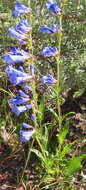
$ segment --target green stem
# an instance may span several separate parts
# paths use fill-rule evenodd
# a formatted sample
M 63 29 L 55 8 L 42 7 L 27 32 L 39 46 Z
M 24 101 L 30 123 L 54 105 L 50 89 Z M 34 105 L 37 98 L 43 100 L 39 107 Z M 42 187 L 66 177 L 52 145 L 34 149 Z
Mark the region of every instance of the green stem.
M 21 182 L 24 176 L 25 171 L 27 167 L 30 157 L 31 153 L 31 149 L 32 149 L 34 143 L 34 139 L 33 138 L 32 143 L 30 147 L 30 151 L 29 149 L 27 158 L 23 172 L 21 177 L 20 182 Z
M 34 127 L 37 128 L 38 124 L 37 123 L 36 116 L 37 104 L 36 91 L 35 78 L 32 82 L 33 96 L 34 96 L 33 99 L 34 99 L 32 103 L 33 105 L 33 112 L 35 120 L 34 123 Z M 22 179 L 23 179 L 25 170 L 27 167 L 30 157 L 31 153 L 31 149 L 32 149 L 34 142 L 34 138 L 30 147 L 30 149 L 28 153 L 27 159 L 25 165 L 21 178 L 20 182 Z M 32 31 L 30 31 L 28 43 L 28 48 L 31 52 L 33 58 L 33 51 L 32 36 Z M 32 25 L 32 12 L 29 16 L 29 20 L 31 27 Z M 28 72 L 30 69 L 30 64 L 28 60 Z M 28 1 L 28 4 L 30 8 L 30 1 Z M 34 66 L 34 61 L 32 58 L 32 60 Z
M 35 120 L 34 123 L 35 128 L 39 127 L 38 126 L 36 117 L 37 107 L 37 100 L 36 89 L 35 78 L 32 82 L 33 96 L 34 96 L 33 99 L 33 103 L 32 101 L 33 107 L 33 112 Z M 29 40 L 28 47 L 31 52 L 32 56 L 32 61 L 33 65 L 35 65 L 33 52 L 33 48 L 32 37 L 32 31 L 30 31 L 29 38 Z M 31 27 L 32 25 L 32 12 L 29 16 L 29 20 Z M 28 3 L 28 4 L 30 8 L 30 0 Z M 29 67 L 30 69 L 30 64 Z M 29 69 L 28 68 L 28 70 L 29 70 Z
M 59 120 L 59 124 L 58 122 L 59 126 L 59 129 L 61 129 L 61 119 L 60 121 L 61 113 L 61 109 L 59 97 L 60 95 L 60 77 L 61 73 L 60 69 L 61 61 L 60 55 L 61 53 L 61 49 L 62 35 L 62 15 L 59 16 L 59 21 L 60 27 L 59 36 L 57 37 L 59 37 L 58 41 L 58 45 L 59 55 L 58 54 L 56 58 L 57 66 L 57 105 Z
M 62 20 L 64 12 L 65 7 L 67 3 L 67 0 L 64 0 L 63 4 L 62 13 L 63 14 L 59 15 L 59 20 L 60 30 L 58 36 L 59 37 L 58 40 L 58 44 L 59 56 L 58 54 L 56 58 L 57 66 L 57 105 L 59 120 L 59 128 L 61 131 L 61 124 L 62 126 L 61 117 L 61 107 L 59 97 L 60 99 L 60 83 L 61 69 L 60 70 L 61 62 L 61 57 L 60 59 L 61 53 L 61 49 L 62 35 Z
M 58 38 L 59 36 L 58 42 L 58 46 L 59 54 L 56 58 L 57 64 L 57 103 L 58 107 L 57 105 L 58 110 L 59 122 L 58 120 L 59 129 L 60 131 L 58 132 L 61 132 L 62 124 L 61 110 L 60 99 L 59 101 L 60 95 L 60 91 L 61 93 L 60 87 L 60 83 L 61 69 L 60 70 L 61 62 L 61 50 L 62 36 L 62 21 L 64 13 L 64 10 L 68 0 L 64 0 L 62 8 L 62 13 L 59 17 L 59 21 L 60 29 L 59 34 Z M 61 150 L 61 144 L 59 144 L 59 153 Z

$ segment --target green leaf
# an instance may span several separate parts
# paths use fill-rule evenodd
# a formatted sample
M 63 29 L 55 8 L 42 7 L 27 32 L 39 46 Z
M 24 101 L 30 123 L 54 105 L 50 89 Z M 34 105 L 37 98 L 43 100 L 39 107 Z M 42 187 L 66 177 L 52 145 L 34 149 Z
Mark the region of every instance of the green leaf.
M 35 149 L 31 149 L 31 151 L 37 155 L 37 157 L 42 161 L 40 162 L 44 162 L 45 164 L 45 160 L 43 155 L 40 151 Z
M 69 144 L 65 145 L 65 146 L 61 152 L 59 156 L 60 156 L 61 159 L 65 157 L 66 154 L 70 151 L 71 145 L 72 144 Z
M 63 120 L 64 120 L 68 117 L 76 114 L 74 113 L 76 112 L 69 112 L 63 116 Z
M 42 145 L 44 150 L 47 151 L 48 139 L 48 129 L 45 125 L 45 132 L 42 138 L 43 138 Z
M 84 154 L 78 157 L 74 157 L 69 160 L 71 161 L 69 161 L 67 166 L 64 172 L 65 175 L 68 176 L 73 175 L 73 173 L 82 168 L 82 163 L 81 165 L 82 160 L 86 158 L 86 154 Z
M 51 111 L 55 118 L 57 122 L 59 121 L 59 117 L 57 113 L 51 108 L 49 110 Z
M 68 134 L 69 130 L 69 125 L 70 124 L 66 123 L 63 129 L 62 128 L 62 132 L 59 134 L 58 138 L 59 144 L 61 144 L 62 145 L 65 139 L 67 134 Z

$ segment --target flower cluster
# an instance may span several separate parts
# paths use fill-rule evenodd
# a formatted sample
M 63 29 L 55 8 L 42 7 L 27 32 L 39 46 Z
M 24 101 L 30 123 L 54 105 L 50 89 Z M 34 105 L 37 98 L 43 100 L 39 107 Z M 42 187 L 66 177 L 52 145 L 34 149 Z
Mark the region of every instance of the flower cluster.
M 33 82 L 35 79 L 34 69 L 34 65 L 32 63 L 33 59 L 33 55 L 29 52 L 26 51 L 21 48 L 11 47 L 9 52 L 4 56 L 4 59 L 7 63 L 8 64 L 6 69 L 5 70 L 6 74 L 7 72 L 8 78 L 9 80 L 12 85 L 18 87 L 17 95 L 15 97 L 11 97 L 9 100 L 9 104 L 11 108 L 13 113 L 18 117 L 21 113 L 31 109 L 34 110 L 33 108 L 34 102 L 36 100 L 33 100 L 34 96 L 33 91 L 34 91 L 31 87 L 29 83 Z M 31 37 L 30 33 L 32 29 L 29 23 L 28 22 L 26 15 L 14 28 L 10 28 L 8 29 L 8 33 L 11 37 L 19 39 L 18 40 L 18 41 L 21 45 L 21 47 L 29 42 L 30 37 Z M 20 130 L 20 132 L 19 133 L 23 142 L 30 140 L 36 129 L 32 126 L 26 123 L 23 123 L 24 130 Z M 13 15 L 17 17 L 17 16 L 30 14 L 31 12 L 31 8 L 27 7 L 19 2 L 18 1 L 15 5 L 13 12 Z M 55 47 L 46 46 L 41 54 L 46 57 L 50 57 L 51 56 L 55 57 L 59 55 L 59 50 Z M 52 14 L 56 15 L 60 15 L 61 14 L 61 10 L 58 6 L 55 0 L 49 0 L 47 4 L 48 9 L 50 10 Z M 44 26 L 40 27 L 39 31 L 41 32 L 45 32 L 50 34 L 54 34 L 59 32 L 59 27 L 52 23 L 51 28 Z M 56 83 L 57 81 L 52 75 L 48 74 L 47 76 L 43 76 L 41 80 L 41 82 L 45 85 L 51 85 Z M 25 68 L 21 65 L 26 61 L 30 62 L 29 67 L 29 73 L 25 71 Z M 31 119 L 34 123 L 35 119 L 35 114 L 32 113 Z
M 48 46 L 44 47 L 44 48 L 41 54 L 46 57 L 51 57 L 51 56 L 55 57 L 59 55 L 59 51 L 58 51 L 57 47 L 53 47 Z M 58 6 L 56 0 L 49 0 L 46 5 L 47 5 L 47 7 L 52 14 L 57 15 L 61 15 L 61 10 Z M 45 33 L 51 34 L 55 34 L 59 32 L 60 30 L 60 29 L 57 25 L 53 24 L 52 23 L 51 28 L 47 26 L 44 26 L 40 27 L 39 31 Z M 42 79 L 42 83 L 45 85 L 51 85 L 57 82 L 57 81 L 53 76 L 49 74 L 49 75 L 43 77 Z
M 32 29 L 29 24 L 26 18 L 24 19 L 19 23 L 17 24 L 15 28 L 10 28 L 8 29 L 8 33 L 13 37 L 19 39 L 19 42 L 22 44 L 26 44 L 27 42 L 25 41 L 29 38 L 28 31 L 29 33 Z
M 33 64 L 30 64 L 29 73 L 27 73 L 23 67 L 20 65 L 22 64 L 26 61 L 30 62 L 33 58 L 32 54 L 28 52 L 23 50 L 22 48 L 20 49 L 15 47 L 11 47 L 9 52 L 4 56 L 4 60 L 6 61 L 8 65 L 5 71 L 7 73 L 10 83 L 14 86 L 19 86 L 17 94 L 15 97 L 11 97 L 8 102 L 12 110 L 12 112 L 14 112 L 16 116 L 19 116 L 22 112 L 26 112 L 28 110 L 32 109 L 33 105 L 33 91 L 29 83 L 33 81 L 34 79 L 34 68 Z M 16 28 L 9 28 L 8 30 L 8 34 L 14 38 L 17 38 L 20 44 L 26 44 L 29 38 L 29 34 L 32 29 L 29 24 L 27 18 L 25 17 L 14 27 Z M 21 130 L 20 130 L 19 134 L 20 134 L 22 142 L 25 142 L 29 140 L 35 132 L 36 129 L 29 125 L 25 123 L 23 123 L 23 127 L 27 129 Z M 19 2 L 18 1 L 15 5 L 13 12 L 13 15 L 16 16 L 24 15 L 30 13 L 31 13 L 31 8 L 29 8 Z M 31 119 L 34 121 L 34 116 L 32 113 Z M 23 91 L 22 89 L 23 87 Z

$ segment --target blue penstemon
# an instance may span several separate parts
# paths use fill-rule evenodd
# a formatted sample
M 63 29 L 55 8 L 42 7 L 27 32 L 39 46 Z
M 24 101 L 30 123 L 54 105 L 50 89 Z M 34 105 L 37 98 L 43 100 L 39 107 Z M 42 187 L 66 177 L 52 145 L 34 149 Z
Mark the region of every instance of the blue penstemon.
M 57 47 L 53 47 L 47 46 L 43 49 L 43 52 L 41 54 L 45 56 L 45 57 L 56 56 L 59 54 Z
M 27 81 L 32 81 L 34 78 L 34 76 L 30 75 L 27 73 L 23 72 L 18 69 L 13 68 L 12 66 L 8 66 L 5 71 L 6 72 L 7 72 L 9 79 L 9 81 L 14 85 L 12 86 L 20 85 L 18 84 L 23 85 L 21 84 Z
M 21 113 L 26 111 L 32 109 L 32 104 L 21 105 L 11 104 L 11 106 L 10 106 L 12 110 L 12 112 L 14 112 L 16 116 L 19 116 Z
M 26 142 L 29 141 L 33 134 L 35 133 L 36 130 L 31 125 L 28 125 L 27 123 L 23 123 L 23 126 L 25 128 L 24 130 L 20 130 L 19 134 L 20 132 L 21 140 L 22 140 L 22 142 Z M 27 129 L 25 130 L 25 129 Z
M 28 110 L 33 110 L 33 90 L 29 83 L 30 81 L 30 83 L 34 80 L 35 76 L 34 71 L 34 65 L 32 64 L 33 56 L 33 55 L 22 49 L 17 48 L 15 47 L 11 47 L 11 51 L 4 56 L 4 60 L 8 63 L 7 69 L 6 67 L 5 71 L 8 75 L 9 80 L 13 86 L 15 86 L 19 85 L 19 89 L 20 88 L 17 93 L 17 96 L 9 98 L 9 104 L 12 111 L 17 116 L 19 116 L 22 112 L 26 112 Z M 32 29 L 30 26 L 28 22 L 27 18 L 23 18 L 15 27 L 16 28 L 9 28 L 8 31 L 9 35 L 13 37 L 13 38 L 17 38 L 19 42 L 21 45 L 26 44 L 28 43 L 29 37 L 29 32 L 30 34 Z M 32 136 L 35 132 L 36 129 L 31 126 L 27 124 L 23 123 L 23 127 L 29 129 L 28 131 L 26 130 L 21 130 L 20 132 L 21 140 L 24 142 L 29 141 Z M 21 3 L 16 1 L 15 6 L 13 11 L 13 15 L 16 16 L 25 15 L 29 13 L 31 13 L 31 8 L 27 7 Z M 20 64 L 25 62 L 26 61 L 31 61 L 31 64 L 29 64 L 29 73 L 25 71 L 25 70 Z M 35 121 L 33 112 L 31 115 L 31 119 L 33 122 Z M 16 63 L 16 69 L 14 64 L 14 63 Z M 24 91 L 20 89 L 23 88 L 24 90 Z M 17 64 L 18 62 L 18 66 Z
M 16 30 L 20 32 L 21 33 L 27 33 L 31 31 L 32 29 L 29 24 L 27 19 L 25 18 L 19 23 L 18 24 L 16 27 Z
M 47 3 L 47 7 L 52 14 L 57 15 L 61 15 L 61 10 L 58 5 L 56 1 L 57 0 L 49 0 Z
M 56 83 L 57 81 L 53 76 L 49 74 L 49 75 L 43 77 L 41 80 L 44 85 L 51 85 Z
M 9 99 L 9 104 L 13 112 L 18 116 L 23 112 L 27 111 L 28 110 L 32 109 L 31 99 L 32 101 L 33 97 L 31 97 L 31 93 L 30 95 L 31 91 L 30 93 L 29 91 L 27 95 L 24 91 L 20 90 L 18 92 L 19 96 L 18 94 L 14 99 L 14 97 Z
M 20 51 L 20 49 L 16 49 L 16 47 L 11 47 L 10 50 L 11 48 L 11 52 L 5 54 L 7 55 L 4 56 L 4 60 L 10 65 L 14 63 L 24 63 L 26 60 L 31 59 L 34 57 L 29 53 L 21 49 Z
M 51 27 L 52 28 L 50 28 L 46 26 L 44 26 L 40 27 L 39 31 L 45 33 L 50 33 L 51 34 L 59 32 L 59 27 L 54 24 L 52 24 Z
M 27 20 L 28 19 L 23 19 L 21 22 L 16 25 L 17 26 L 13 28 L 9 28 L 8 30 L 8 34 L 14 38 L 17 38 L 19 40 L 23 40 L 24 41 L 28 39 L 29 37 L 28 33 L 32 30 L 32 29 L 29 24 Z
M 7 53 L 4 58 L 8 65 L 5 71 L 8 75 L 9 80 L 13 86 L 15 86 L 19 85 L 20 89 L 18 92 L 18 95 L 14 97 L 9 99 L 9 104 L 13 112 L 18 116 L 23 112 L 27 112 L 26 111 L 31 109 L 33 110 L 34 102 L 33 104 L 34 94 L 34 82 L 33 82 L 35 78 L 34 70 L 34 66 L 31 61 L 31 64 L 29 64 L 29 73 L 25 71 L 25 70 L 22 66 L 18 66 L 17 63 L 21 64 L 28 60 L 32 60 L 30 59 L 33 58 L 32 54 L 29 53 L 21 49 L 17 49 L 16 47 L 12 47 L 11 50 L 11 52 Z M 29 37 L 31 36 L 31 31 L 32 29 L 28 22 L 26 18 L 23 18 L 16 26 L 15 28 L 9 28 L 8 30 L 9 34 L 14 38 L 17 38 L 22 45 L 28 41 L 29 41 Z M 17 16 L 23 15 L 31 12 L 31 9 L 22 4 L 18 2 L 15 4 L 15 8 L 13 12 L 14 15 Z M 59 52 L 57 48 L 55 47 L 46 46 L 43 50 L 42 55 L 46 57 L 55 56 L 55 57 L 58 56 Z M 60 13 L 60 9 L 55 1 L 49 1 L 47 4 L 48 8 L 51 12 L 55 14 L 59 14 Z M 50 28 L 46 26 L 42 26 L 40 29 L 40 32 L 55 33 L 57 33 L 59 30 L 58 26 L 57 26 L 54 24 L 52 24 Z M 57 81 L 52 75 L 49 75 L 42 77 L 41 82 L 45 85 L 51 85 L 56 83 Z M 35 130 L 35 128 L 30 131 L 22 130 L 20 132 L 21 138 L 22 136 L 22 141 L 25 142 L 31 138 L 32 134 L 34 134 Z M 35 118 L 35 111 L 31 116 L 31 120 L 35 123 L 36 119 Z M 16 63 L 16 67 L 12 65 L 12 64 Z M 32 81 L 32 85 L 30 86 L 29 82 L 31 83 Z M 21 90 L 21 86 L 24 90 L 24 91 Z M 29 34 L 30 31 L 30 36 Z M 33 90 L 32 88 L 33 86 Z
M 14 97 L 9 99 L 9 103 L 12 104 L 22 104 L 26 103 L 30 100 L 29 95 L 28 95 L 24 92 L 21 90 L 18 91 L 19 95 L 15 96 L 17 97 L 15 99 Z
M 24 15 L 30 13 L 31 13 L 32 9 L 31 11 L 31 8 L 27 7 L 21 3 L 20 2 L 16 2 L 15 5 L 13 12 L 12 12 L 14 16 Z
M 14 38 L 16 38 L 20 39 L 25 40 L 29 38 L 29 35 L 28 34 L 21 31 L 22 30 L 17 30 L 17 28 L 9 28 L 8 30 L 8 34 Z

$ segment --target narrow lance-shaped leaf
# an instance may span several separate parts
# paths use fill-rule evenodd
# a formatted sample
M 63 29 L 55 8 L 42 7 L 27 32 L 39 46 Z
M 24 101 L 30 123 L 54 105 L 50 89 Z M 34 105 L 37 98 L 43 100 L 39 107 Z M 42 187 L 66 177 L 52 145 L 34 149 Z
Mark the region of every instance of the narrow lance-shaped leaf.
M 70 151 L 71 145 L 72 144 L 69 144 L 65 145 L 59 156 L 60 156 L 61 159 L 65 157 L 66 154 Z
M 45 160 L 42 153 L 38 150 L 34 149 L 31 149 L 32 152 L 35 153 L 40 160 L 45 163 Z
M 46 151 L 47 151 L 47 146 L 48 146 L 48 128 L 45 126 L 45 132 L 43 136 L 43 142 L 42 142 L 43 143 L 43 149 Z M 47 152 L 46 153 L 47 153 Z
M 66 123 L 62 131 L 59 135 L 58 138 L 59 144 L 61 144 L 62 145 L 65 139 L 67 134 L 68 134 L 69 130 L 69 125 L 70 124 Z

